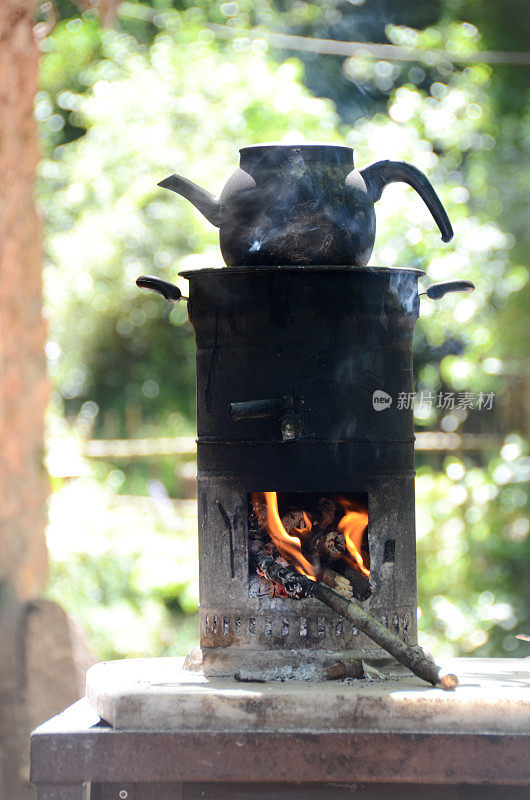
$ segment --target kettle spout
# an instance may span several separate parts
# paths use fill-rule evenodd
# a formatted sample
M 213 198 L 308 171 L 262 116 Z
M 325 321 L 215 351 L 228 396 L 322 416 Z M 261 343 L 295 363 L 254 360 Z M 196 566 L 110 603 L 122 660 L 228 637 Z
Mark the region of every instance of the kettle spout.
M 158 186 L 171 190 L 184 197 L 192 203 L 204 216 L 213 226 L 220 227 L 220 203 L 213 195 L 186 178 L 173 174 L 158 183 Z

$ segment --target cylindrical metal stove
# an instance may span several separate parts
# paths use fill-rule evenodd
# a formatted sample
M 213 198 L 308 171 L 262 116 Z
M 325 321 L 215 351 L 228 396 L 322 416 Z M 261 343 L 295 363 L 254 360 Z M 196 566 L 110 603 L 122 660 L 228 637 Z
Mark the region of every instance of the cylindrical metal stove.
M 413 411 L 408 398 L 413 389 L 412 336 L 419 309 L 418 278 L 425 273 L 415 269 L 331 267 L 208 268 L 181 273 L 190 283 L 189 315 L 197 341 L 198 488 L 200 583 L 200 638 L 205 674 L 249 677 L 325 677 L 337 662 L 352 666 L 360 659 L 376 664 L 386 663 L 389 656 L 347 622 L 313 599 L 294 599 L 256 592 L 249 557 L 250 497 L 255 492 L 277 492 L 279 504 L 294 496 L 349 496 L 365 503 L 368 515 L 367 540 L 370 568 L 370 596 L 360 604 L 408 643 L 416 643 L 416 586 Z

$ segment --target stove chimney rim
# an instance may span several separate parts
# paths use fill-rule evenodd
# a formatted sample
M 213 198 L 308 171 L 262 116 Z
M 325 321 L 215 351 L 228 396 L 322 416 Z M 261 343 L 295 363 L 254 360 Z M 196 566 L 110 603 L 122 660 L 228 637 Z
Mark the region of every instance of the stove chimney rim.
M 316 273 L 339 274 L 350 273 L 380 275 L 386 274 L 397 275 L 416 275 L 420 278 L 426 275 L 425 270 L 411 267 L 369 266 L 360 267 L 353 265 L 309 265 L 302 264 L 296 265 L 231 266 L 211 267 L 205 267 L 181 270 L 178 274 L 179 276 L 188 279 L 198 274 L 236 274 L 291 273 Z

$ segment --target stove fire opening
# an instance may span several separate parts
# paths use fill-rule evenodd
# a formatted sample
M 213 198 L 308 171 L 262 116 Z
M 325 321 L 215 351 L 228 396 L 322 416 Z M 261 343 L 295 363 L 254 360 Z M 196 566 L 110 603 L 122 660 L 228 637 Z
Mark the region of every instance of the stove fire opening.
M 250 595 L 293 596 L 293 585 L 283 586 L 283 568 L 289 567 L 288 574 L 292 575 L 292 568 L 313 580 L 321 581 L 348 599 L 367 600 L 372 592 L 369 579 L 370 571 L 370 559 L 368 533 L 368 498 L 366 493 L 327 493 L 271 492 L 254 492 L 249 495 L 248 527 L 249 535 Z M 256 563 L 265 556 L 274 560 L 276 568 L 265 575 Z

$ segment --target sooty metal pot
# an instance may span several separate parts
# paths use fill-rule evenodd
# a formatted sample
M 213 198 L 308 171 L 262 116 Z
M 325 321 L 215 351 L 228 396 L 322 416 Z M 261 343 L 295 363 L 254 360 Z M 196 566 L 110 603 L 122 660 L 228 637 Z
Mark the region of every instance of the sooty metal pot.
M 231 176 L 218 199 L 192 182 L 178 175 L 172 175 L 158 184 L 183 196 L 195 205 L 212 224 L 220 228 L 220 246 L 226 265 L 233 266 L 301 265 L 343 265 L 366 266 L 374 245 L 376 225 L 374 206 L 388 183 L 399 181 L 408 183 L 420 194 L 440 229 L 444 243 L 450 241 L 454 233 L 447 215 L 431 183 L 417 168 L 404 162 L 380 161 L 360 170 L 354 169 L 353 148 L 331 144 L 261 144 L 241 148 L 240 165 Z

